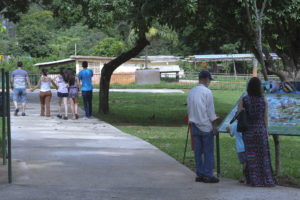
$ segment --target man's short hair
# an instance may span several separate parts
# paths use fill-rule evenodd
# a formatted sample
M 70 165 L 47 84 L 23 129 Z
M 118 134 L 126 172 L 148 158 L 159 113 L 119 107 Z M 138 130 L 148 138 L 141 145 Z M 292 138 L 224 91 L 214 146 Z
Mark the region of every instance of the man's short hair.
M 88 62 L 87 61 L 83 61 L 82 63 L 82 67 L 85 68 L 89 67 L 88 66 Z
M 22 67 L 23 65 L 24 64 L 20 61 L 18 61 L 17 64 L 18 67 Z

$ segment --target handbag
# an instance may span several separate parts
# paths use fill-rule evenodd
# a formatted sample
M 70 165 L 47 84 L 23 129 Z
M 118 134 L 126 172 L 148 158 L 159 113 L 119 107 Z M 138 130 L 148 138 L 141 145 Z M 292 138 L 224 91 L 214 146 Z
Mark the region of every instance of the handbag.
M 247 114 L 244 108 L 239 114 L 237 118 L 238 121 L 237 126 L 237 131 L 239 132 L 243 132 L 247 131 L 248 125 Z
M 237 116 L 236 114 L 230 122 L 231 125 L 235 120 L 238 120 L 237 125 L 237 131 L 240 132 L 245 132 L 247 130 L 248 126 L 248 122 L 247 115 L 244 105 L 243 104 L 243 108 Z M 248 101 L 249 103 L 249 98 Z

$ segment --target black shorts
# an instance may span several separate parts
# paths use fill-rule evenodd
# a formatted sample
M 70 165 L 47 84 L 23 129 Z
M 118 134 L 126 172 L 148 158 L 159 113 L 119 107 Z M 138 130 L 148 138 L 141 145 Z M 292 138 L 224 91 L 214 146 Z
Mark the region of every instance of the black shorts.
M 60 98 L 67 97 L 70 95 L 67 93 L 63 93 L 57 92 L 57 96 Z
M 246 162 L 247 162 L 247 157 L 245 152 L 238 152 L 238 157 L 240 164 L 242 164 Z

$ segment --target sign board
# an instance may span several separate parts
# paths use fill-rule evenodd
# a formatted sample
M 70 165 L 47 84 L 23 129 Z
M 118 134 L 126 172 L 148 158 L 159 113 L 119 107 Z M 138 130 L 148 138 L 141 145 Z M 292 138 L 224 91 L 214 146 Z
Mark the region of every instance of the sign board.
M 269 105 L 269 109 L 268 114 L 269 125 L 268 129 L 270 134 L 287 135 L 300 135 L 300 82 L 284 82 L 268 81 L 262 83 L 264 94 L 267 99 Z M 226 127 L 231 125 L 229 123 L 235 114 L 237 110 L 238 103 L 237 102 L 233 108 L 223 121 L 219 127 L 219 132 L 226 132 Z M 246 95 L 245 93 L 241 96 Z

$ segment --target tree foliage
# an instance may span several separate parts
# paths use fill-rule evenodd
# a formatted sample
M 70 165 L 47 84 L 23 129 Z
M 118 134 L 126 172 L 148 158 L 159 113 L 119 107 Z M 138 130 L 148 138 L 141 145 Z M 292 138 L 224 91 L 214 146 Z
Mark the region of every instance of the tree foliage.
M 0 3 L 0 14 L 4 16 L 5 18 L 9 19 L 14 22 L 16 22 L 20 20 L 20 18 L 21 14 L 27 12 L 29 9 L 30 5 L 31 5 L 34 3 L 40 3 L 46 5 L 50 3 L 52 1 L 50 0 L 9 0 L 1 0 Z
M 30 56 L 35 57 L 45 57 L 50 55 L 52 50 L 49 44 L 52 38 L 52 34 L 51 30 L 53 27 L 54 20 L 53 19 L 52 12 L 48 11 L 40 11 L 36 12 L 32 12 L 31 14 L 22 16 L 20 21 L 17 25 L 17 32 L 18 44 L 24 52 L 27 52 Z
M 125 49 L 124 42 L 122 41 L 118 41 L 117 39 L 109 37 L 108 37 L 101 41 L 100 41 L 98 45 L 94 46 L 94 51 L 92 55 L 98 56 L 115 57 L 119 56 Z
M 262 21 L 262 35 L 263 51 L 266 57 L 266 65 L 268 73 L 278 75 L 282 80 L 289 79 L 295 80 L 300 78 L 300 67 L 299 63 L 300 51 L 300 39 L 299 32 L 300 28 L 299 17 L 300 2 L 296 0 L 291 1 L 287 0 L 280 1 L 270 0 L 267 2 Z M 245 4 L 241 1 L 219 0 L 214 1 L 202 0 L 198 5 L 198 11 L 202 13 L 201 18 L 195 25 L 195 29 L 199 30 L 200 33 L 203 33 L 203 27 L 210 27 L 212 36 L 223 38 L 229 38 L 239 40 L 249 49 L 259 58 L 259 48 L 256 43 L 255 35 L 248 20 Z M 281 57 L 284 64 L 284 69 L 282 70 L 272 60 L 268 52 L 275 52 Z M 257 25 L 255 22 L 256 15 L 252 0 L 247 2 L 249 2 L 250 14 L 255 29 Z M 192 16 L 188 23 L 190 24 L 194 23 Z M 257 5 L 262 5 L 262 1 L 257 1 Z M 259 11 L 262 7 L 258 7 Z
M 2 22 L 0 22 L 0 34 L 6 33 L 6 29 L 2 27 Z

